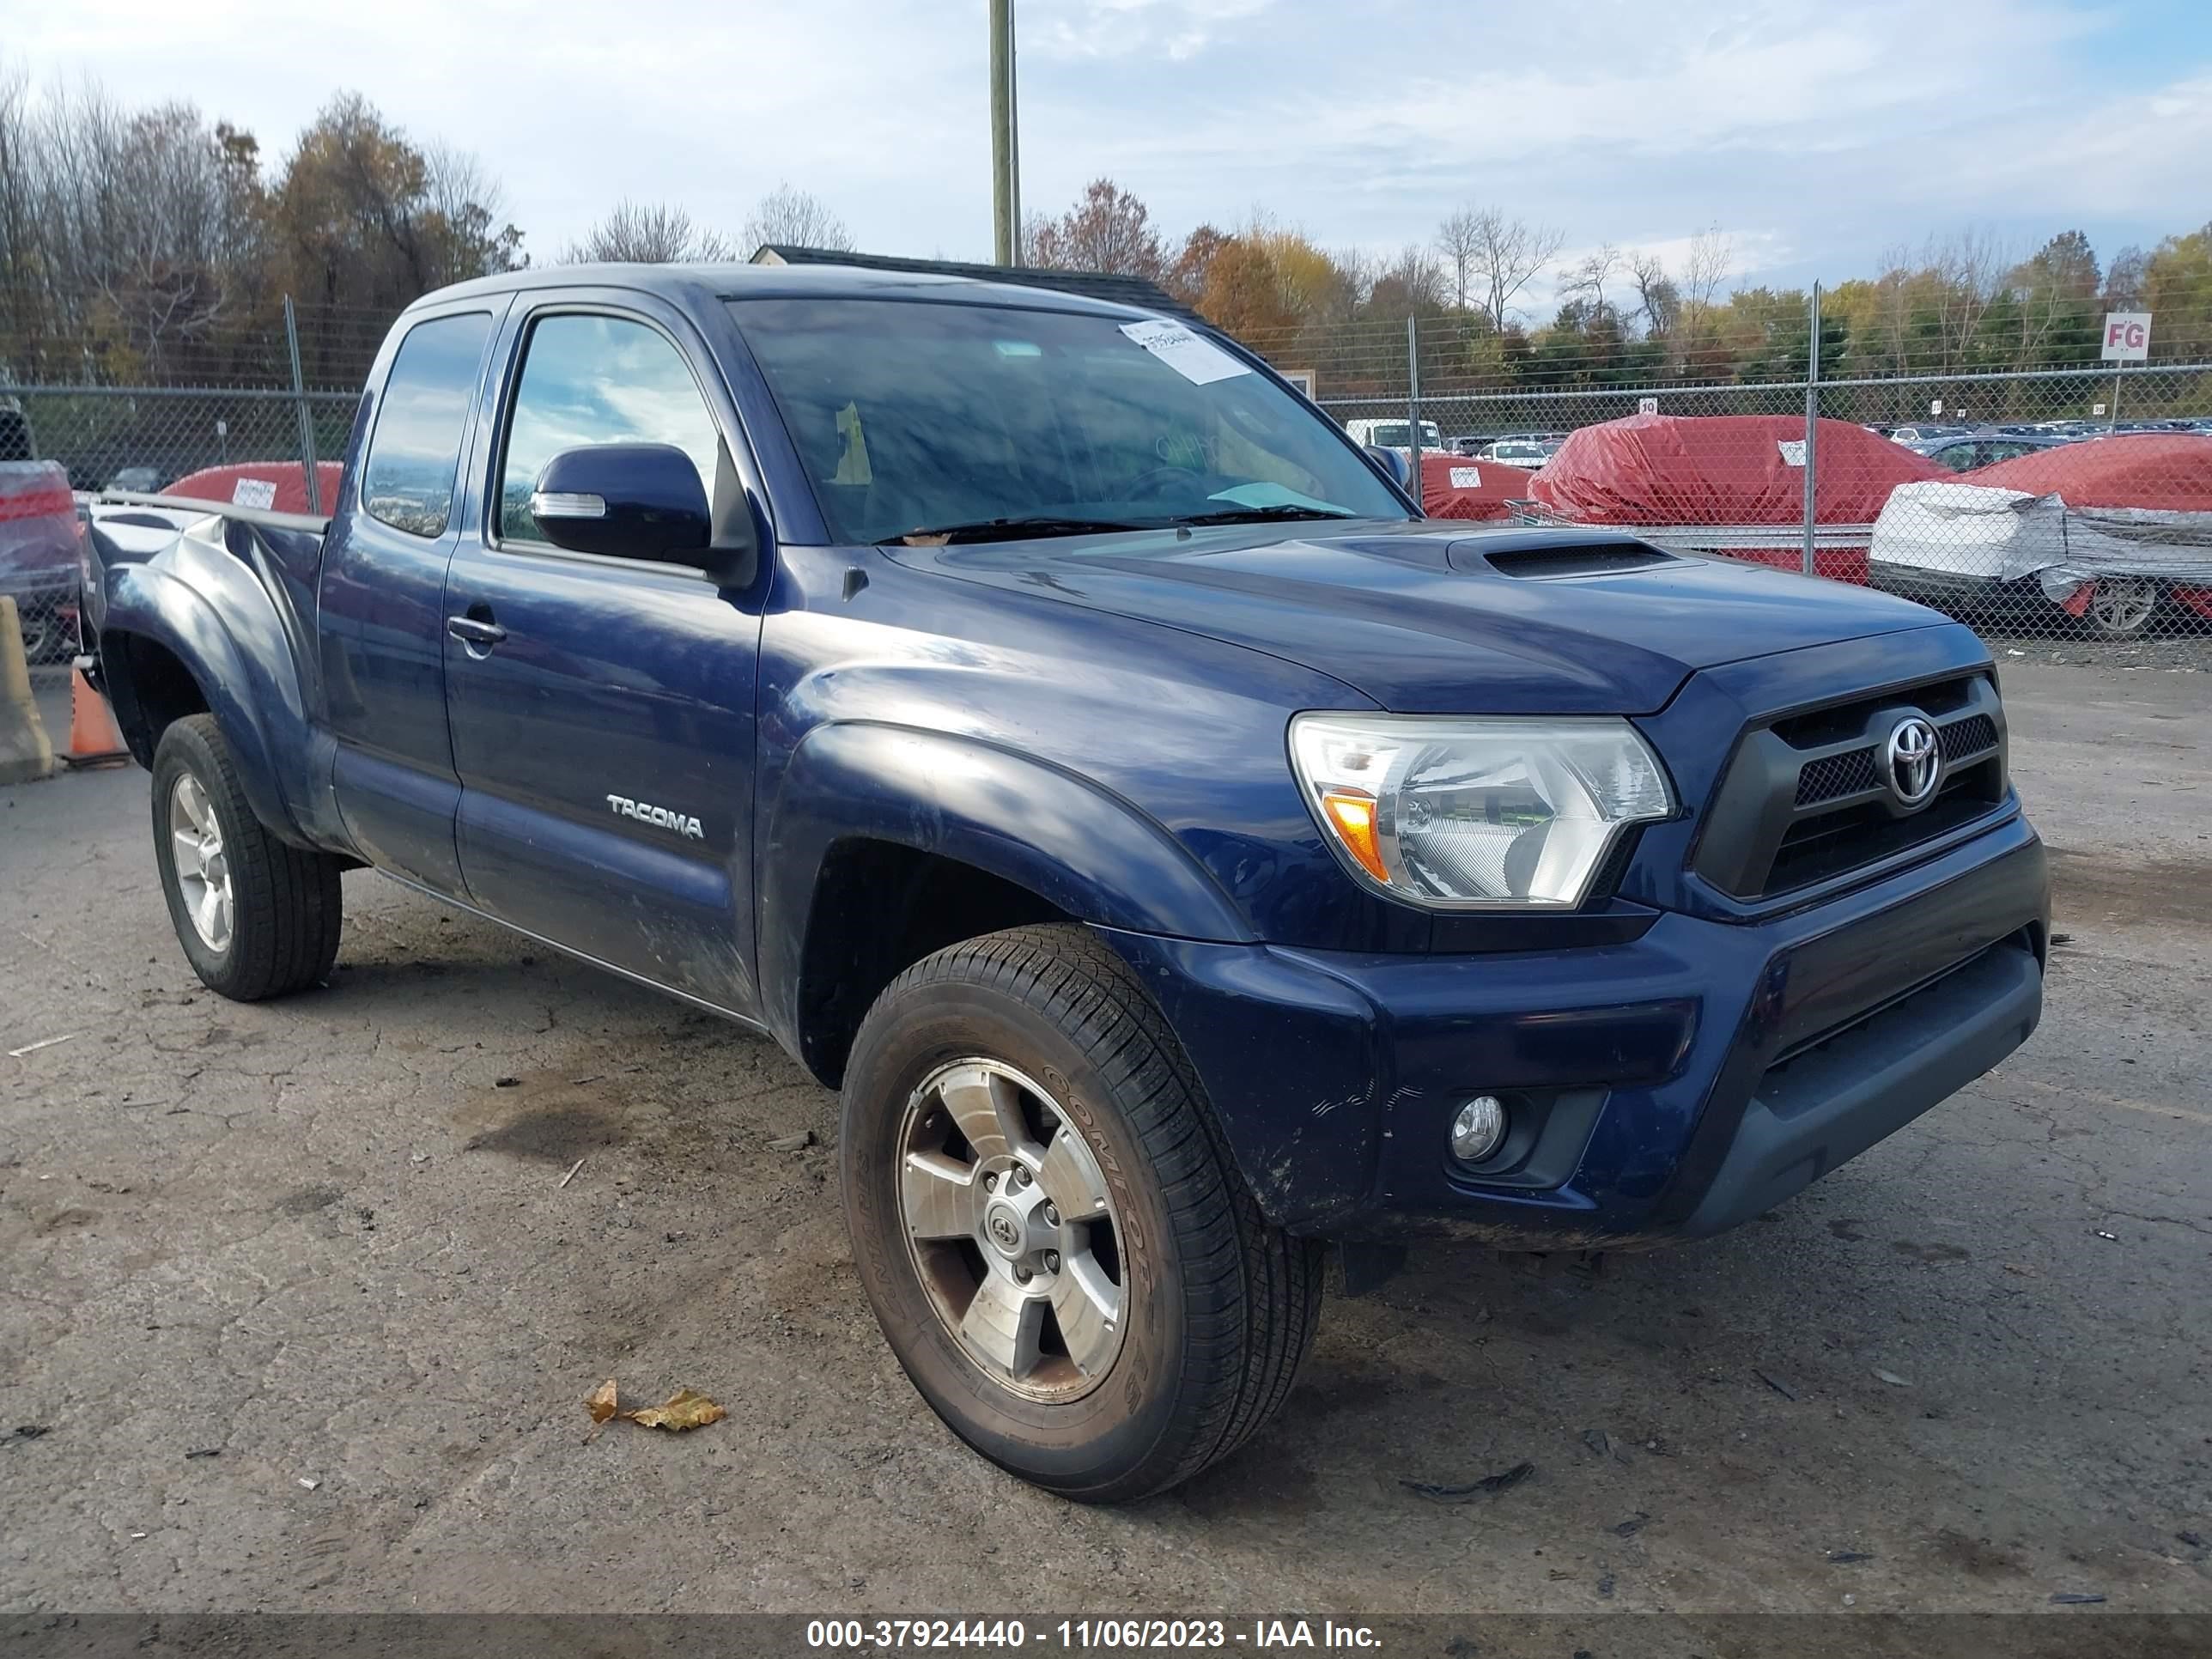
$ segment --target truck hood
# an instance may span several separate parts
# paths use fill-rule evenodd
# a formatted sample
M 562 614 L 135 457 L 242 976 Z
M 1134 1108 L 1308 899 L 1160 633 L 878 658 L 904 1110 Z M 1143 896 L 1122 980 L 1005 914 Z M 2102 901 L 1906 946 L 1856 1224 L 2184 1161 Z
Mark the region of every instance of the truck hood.
M 1147 534 L 888 550 L 898 561 L 946 576 L 1154 622 L 1274 655 L 1334 678 L 1395 713 L 1637 714 L 1656 712 L 1696 670 L 1814 645 L 1944 624 L 1940 615 L 1886 594 L 1742 563 L 1668 554 L 1619 532 L 1502 529 L 1364 521 L 1285 537 L 1281 525 L 1199 531 L 1185 539 Z

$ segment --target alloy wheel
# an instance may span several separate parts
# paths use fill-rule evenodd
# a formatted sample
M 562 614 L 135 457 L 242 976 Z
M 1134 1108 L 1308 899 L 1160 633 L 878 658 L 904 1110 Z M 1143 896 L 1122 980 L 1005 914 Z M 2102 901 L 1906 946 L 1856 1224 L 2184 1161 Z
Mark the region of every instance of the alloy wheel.
M 906 1106 L 899 1140 L 899 1210 L 911 1257 L 933 1312 L 972 1360 L 1000 1383 L 1029 1398 L 1054 1402 L 1077 1399 L 1101 1382 L 1121 1351 L 1127 1326 L 1128 1288 L 1122 1268 L 1118 1219 L 1099 1163 L 1062 1105 L 1036 1082 L 1002 1061 L 975 1056 L 942 1066 L 916 1089 Z

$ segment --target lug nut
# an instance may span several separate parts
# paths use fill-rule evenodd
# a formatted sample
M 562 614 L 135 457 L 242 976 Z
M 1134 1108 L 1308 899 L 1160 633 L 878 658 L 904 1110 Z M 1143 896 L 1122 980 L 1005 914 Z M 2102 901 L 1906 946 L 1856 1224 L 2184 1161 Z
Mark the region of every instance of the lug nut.
M 1048 1225 L 1057 1227 L 1060 1223 L 1060 1218 L 1055 1206 L 1048 1201 L 1043 1206 L 1042 1212 L 1043 1218 Z
M 1057 1251 L 1047 1251 L 1042 1257 L 1044 1267 L 1048 1273 L 1057 1273 L 1060 1267 L 1060 1258 Z
M 1025 1169 L 1017 1166 L 1012 1174 L 1012 1180 L 1017 1187 L 1025 1188 L 1030 1183 L 1030 1178 Z
M 1030 1283 L 1034 1276 L 1030 1269 L 1021 1267 L 1016 1267 L 1013 1271 L 1018 1282 L 1024 1284 Z
M 994 1191 L 998 1185 L 998 1177 L 995 1173 L 987 1173 L 984 1177 L 984 1184 L 987 1190 Z

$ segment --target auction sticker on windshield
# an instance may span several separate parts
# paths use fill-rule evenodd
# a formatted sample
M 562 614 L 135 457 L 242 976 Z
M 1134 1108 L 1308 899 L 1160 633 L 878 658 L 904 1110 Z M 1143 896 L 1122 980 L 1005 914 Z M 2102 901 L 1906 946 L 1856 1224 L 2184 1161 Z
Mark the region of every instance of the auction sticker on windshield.
M 1152 320 L 1121 325 L 1121 332 L 1194 384 L 1203 385 L 1251 372 L 1249 367 L 1180 324 L 1164 320 Z

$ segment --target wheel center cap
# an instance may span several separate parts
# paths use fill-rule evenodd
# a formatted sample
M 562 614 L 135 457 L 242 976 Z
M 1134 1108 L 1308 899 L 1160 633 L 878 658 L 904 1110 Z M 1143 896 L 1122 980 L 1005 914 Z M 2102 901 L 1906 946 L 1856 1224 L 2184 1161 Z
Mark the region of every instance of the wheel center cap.
M 1023 1220 L 1014 1207 L 1003 1202 L 992 1205 L 985 1215 L 983 1230 L 990 1243 L 1009 1260 L 1022 1255 L 1025 1230 Z

